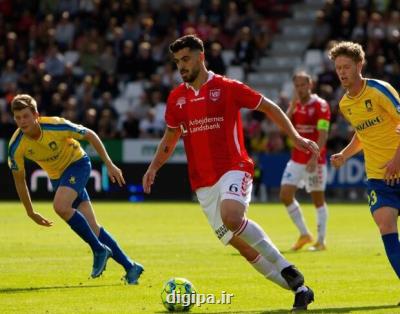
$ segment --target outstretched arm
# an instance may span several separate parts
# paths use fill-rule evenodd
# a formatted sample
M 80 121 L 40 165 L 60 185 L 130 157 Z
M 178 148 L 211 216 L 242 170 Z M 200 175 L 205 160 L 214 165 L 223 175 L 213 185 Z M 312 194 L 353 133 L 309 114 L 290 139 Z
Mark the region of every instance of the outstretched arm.
M 25 177 L 25 171 L 12 171 L 14 182 L 19 198 L 23 204 L 25 208 L 27 215 L 34 221 L 38 224 L 43 226 L 50 227 L 53 223 L 42 216 L 38 213 L 34 211 L 31 200 L 28 188 L 27 187 Z
M 102 142 L 98 136 L 93 130 L 87 129 L 86 133 L 83 139 L 87 140 L 94 148 L 106 166 L 107 168 L 108 174 L 113 184 L 117 182 L 121 186 L 125 184 L 125 180 L 122 173 L 121 169 L 115 166 L 108 154 Z
M 173 128 L 167 127 L 163 136 L 159 144 L 156 152 L 154 157 L 147 170 L 143 177 L 142 184 L 143 184 L 144 192 L 149 194 L 151 191 L 151 186 L 154 182 L 155 177 L 157 172 L 169 158 L 173 153 L 182 131 L 178 128 Z
M 349 144 L 340 152 L 331 156 L 330 160 L 332 165 L 336 168 L 338 168 L 342 166 L 346 161 L 348 159 L 362 150 L 362 146 L 355 132 Z
M 327 141 L 328 137 L 328 131 L 324 130 L 318 130 L 319 134 L 317 142 L 317 144 L 320 150 L 324 147 Z M 318 163 L 319 156 L 313 156 L 308 162 L 306 166 L 306 170 L 309 172 L 313 172 L 316 168 Z
M 303 151 L 308 151 L 315 155 L 319 155 L 319 150 L 317 144 L 313 141 L 300 136 L 289 119 L 279 106 L 272 101 L 264 97 L 257 109 L 257 110 L 265 113 L 278 127 L 285 132 L 294 143 L 295 147 Z

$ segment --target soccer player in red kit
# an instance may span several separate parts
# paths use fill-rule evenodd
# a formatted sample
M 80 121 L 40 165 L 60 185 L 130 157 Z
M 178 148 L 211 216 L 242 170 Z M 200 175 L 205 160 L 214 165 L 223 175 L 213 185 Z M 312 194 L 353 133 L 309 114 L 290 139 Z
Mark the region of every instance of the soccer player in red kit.
M 167 127 L 152 161 L 143 177 L 144 192 L 149 194 L 157 172 L 172 154 L 178 140 L 182 136 L 187 156 L 191 186 L 195 192 L 203 210 L 217 236 L 225 245 L 229 244 L 236 248 L 251 264 L 254 268 L 270 280 L 284 288 L 293 290 L 295 294 L 294 309 L 305 309 L 314 299 L 313 291 L 304 285 L 304 277 L 290 262 L 285 259 L 259 225 L 247 218 L 245 214 L 250 201 L 253 170 L 254 166 L 245 149 L 240 114 L 240 108 L 257 109 L 265 113 L 286 132 L 300 150 L 309 151 L 313 154 L 318 154 L 318 148 L 315 142 L 301 137 L 281 109 L 274 103 L 240 82 L 217 75 L 206 69 L 203 42 L 194 35 L 188 35 L 178 39 L 170 45 L 170 51 L 184 82 L 172 91 L 169 96 L 165 115 Z
M 328 211 L 325 201 L 325 190 L 327 178 L 326 153 L 326 143 L 328 135 L 330 120 L 330 109 L 328 103 L 324 100 L 311 92 L 312 88 L 312 79 L 310 75 L 303 71 L 299 71 L 293 76 L 296 98 L 291 103 L 286 113 L 301 136 L 314 140 L 318 144 L 320 151 L 319 157 L 300 150 L 295 147 L 293 148 L 291 158 L 287 164 L 281 180 L 280 198 L 286 207 L 290 217 L 300 232 L 300 236 L 296 242 L 292 247 L 292 250 L 296 251 L 302 248 L 305 244 L 313 242 L 313 236 L 307 227 L 299 204 L 295 197 L 296 189 L 305 187 L 307 192 L 310 193 L 317 213 L 318 236 L 316 242 L 309 249 L 315 251 L 327 249 L 325 241 Z

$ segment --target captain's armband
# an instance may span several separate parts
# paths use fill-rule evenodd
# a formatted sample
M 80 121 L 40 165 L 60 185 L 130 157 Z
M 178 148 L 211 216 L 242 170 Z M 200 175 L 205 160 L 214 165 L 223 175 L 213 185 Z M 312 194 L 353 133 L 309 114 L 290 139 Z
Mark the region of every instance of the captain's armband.
M 324 119 L 320 119 L 319 121 L 318 119 L 317 126 L 317 130 L 328 131 L 330 126 L 330 122 L 329 121 Z

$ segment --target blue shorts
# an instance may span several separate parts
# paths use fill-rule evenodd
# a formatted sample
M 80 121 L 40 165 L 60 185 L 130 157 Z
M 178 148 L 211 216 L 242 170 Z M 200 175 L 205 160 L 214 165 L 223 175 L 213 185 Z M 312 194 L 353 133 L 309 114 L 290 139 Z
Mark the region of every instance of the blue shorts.
M 370 208 L 372 214 L 376 209 L 383 207 L 390 207 L 394 208 L 398 210 L 400 209 L 400 184 L 396 184 L 392 186 L 386 184 L 383 179 L 367 179 L 367 185 L 368 201 Z
M 86 201 L 90 201 L 89 196 L 85 187 L 89 179 L 91 170 L 91 164 L 90 159 L 86 154 L 85 156 L 69 165 L 65 170 L 59 179 L 51 180 L 54 191 L 56 191 L 59 186 L 66 186 L 71 188 L 77 192 L 78 196 L 74 201 L 72 205 L 73 208 L 78 208 L 81 202 Z

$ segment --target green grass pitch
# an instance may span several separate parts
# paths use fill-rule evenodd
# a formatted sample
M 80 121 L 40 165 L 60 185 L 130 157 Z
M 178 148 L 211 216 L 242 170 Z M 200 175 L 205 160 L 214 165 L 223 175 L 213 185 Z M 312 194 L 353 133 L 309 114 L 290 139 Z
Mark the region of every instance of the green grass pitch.
M 94 203 L 98 220 L 112 233 L 131 257 L 144 264 L 145 270 L 138 286 L 125 286 L 120 280 L 124 271 L 111 259 L 103 276 L 97 279 L 89 279 L 92 257 L 89 249 L 52 210 L 51 203 L 35 203 L 35 209 L 55 222 L 53 227 L 47 228 L 36 225 L 27 217 L 21 204 L 16 202 L 2 202 L 0 206 L 0 313 L 164 313 L 160 295 L 163 283 L 171 277 L 185 277 L 194 284 L 198 292 L 219 295 L 223 291 L 235 294 L 230 305 L 203 305 L 192 309 L 192 313 L 287 313 L 293 303 L 293 295 L 266 280 L 230 247 L 224 248 L 213 234 L 197 203 Z M 315 290 L 315 302 L 310 307 L 309 313 L 400 313 L 400 308 L 395 305 L 400 301 L 399 282 L 387 261 L 378 231 L 371 218 L 367 205 L 333 204 L 329 205 L 328 250 L 323 252 L 309 252 L 304 250 L 295 254 L 287 251 L 297 236 L 295 229 L 281 204 L 252 204 L 249 210 L 249 216 L 260 224 L 289 260 L 296 264 L 306 277 L 306 283 Z M 315 234 L 315 212 L 311 205 L 303 205 L 308 224 Z

